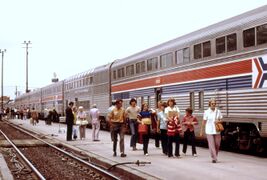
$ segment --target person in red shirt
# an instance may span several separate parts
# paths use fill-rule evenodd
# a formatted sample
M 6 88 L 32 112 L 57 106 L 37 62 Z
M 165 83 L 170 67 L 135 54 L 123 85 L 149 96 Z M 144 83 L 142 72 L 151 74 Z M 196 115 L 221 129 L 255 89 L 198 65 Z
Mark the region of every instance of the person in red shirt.
M 184 134 L 184 138 L 183 151 L 184 155 L 186 154 L 187 146 L 189 139 L 191 139 L 192 149 L 192 154 L 195 158 L 197 156 L 195 144 L 195 139 L 194 126 L 198 124 L 198 122 L 195 116 L 192 115 L 193 111 L 190 107 L 186 109 L 186 113 L 184 117 L 183 116 L 182 125 L 183 125 L 185 129 Z

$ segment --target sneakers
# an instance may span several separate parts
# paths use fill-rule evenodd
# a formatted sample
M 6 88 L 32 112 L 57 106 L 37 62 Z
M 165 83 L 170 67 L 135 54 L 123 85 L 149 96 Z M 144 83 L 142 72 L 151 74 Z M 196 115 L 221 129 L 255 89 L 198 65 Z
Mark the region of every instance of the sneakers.
M 115 151 L 113 154 L 113 157 L 116 157 L 117 155 L 117 153 Z
M 123 153 L 121 153 L 121 157 L 126 157 L 127 155 Z
M 212 160 L 212 163 L 216 163 L 217 161 L 216 160 Z
M 197 154 L 193 154 L 193 157 L 197 157 Z
M 135 147 L 133 147 L 133 151 L 136 151 L 138 149 Z
M 145 156 L 149 156 L 148 152 L 147 154 L 146 152 Z

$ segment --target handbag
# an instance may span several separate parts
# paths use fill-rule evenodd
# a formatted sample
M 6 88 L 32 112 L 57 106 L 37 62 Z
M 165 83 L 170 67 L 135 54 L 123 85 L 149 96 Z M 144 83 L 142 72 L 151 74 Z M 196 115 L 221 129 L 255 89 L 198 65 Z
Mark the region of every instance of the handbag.
M 217 132 L 220 132 L 224 130 L 224 128 L 221 122 L 217 122 L 216 124 L 215 122 L 215 127 Z
M 143 124 L 147 125 L 151 125 L 151 118 L 142 118 L 141 120 Z
M 81 120 L 79 119 L 77 119 L 75 124 L 77 125 L 81 125 Z
M 81 123 L 81 125 L 87 125 L 88 123 L 88 121 L 86 120 L 82 120 Z
M 139 124 L 138 127 L 138 133 L 143 134 L 147 134 L 148 132 L 148 126 L 144 124 Z

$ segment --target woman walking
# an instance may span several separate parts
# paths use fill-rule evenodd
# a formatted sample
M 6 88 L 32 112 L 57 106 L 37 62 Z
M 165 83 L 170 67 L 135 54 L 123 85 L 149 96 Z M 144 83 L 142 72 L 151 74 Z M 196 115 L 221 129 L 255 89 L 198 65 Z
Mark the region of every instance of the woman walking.
M 146 126 L 147 132 L 142 134 L 139 134 L 142 136 L 143 146 L 144 155 L 148 156 L 149 155 L 148 152 L 148 147 L 150 134 L 151 118 L 152 112 L 148 110 L 148 105 L 147 103 L 143 103 L 142 106 L 138 122 L 141 124 Z
M 193 111 L 193 109 L 189 107 L 189 108 L 186 109 L 186 113 L 182 121 L 182 123 L 185 128 L 184 134 L 184 138 L 183 151 L 184 155 L 186 155 L 187 147 L 187 146 L 189 139 L 191 139 L 192 151 L 192 155 L 195 157 L 197 157 L 197 155 L 195 143 L 195 139 L 194 126 L 198 124 L 197 118 L 196 117 L 192 115 Z
M 221 141 L 221 136 L 220 132 L 217 132 L 216 129 L 215 124 L 221 122 L 222 118 L 223 118 L 221 112 L 217 107 L 216 109 L 216 100 L 213 98 L 209 100 L 209 107 L 204 113 L 201 129 L 200 134 L 201 137 L 203 134 L 203 130 L 205 127 L 205 132 L 207 137 L 210 154 L 212 159 L 212 163 L 216 163 L 218 161 L 217 159 Z
M 176 104 L 175 100 L 174 98 L 170 98 L 167 102 L 168 107 L 165 110 L 165 111 L 167 118 L 168 124 L 167 122 L 167 127 L 168 145 L 168 157 L 173 157 L 173 142 L 175 142 L 175 156 L 179 158 L 180 158 L 180 154 L 179 150 L 180 144 L 180 137 L 179 133 L 182 131 L 179 119 L 180 112 L 179 108 L 175 106 Z
M 164 111 L 167 106 L 166 102 L 161 102 L 161 105 L 160 103 L 159 108 L 157 114 L 157 118 L 159 122 L 160 135 L 162 150 L 163 154 L 168 155 L 168 144 L 167 127 L 167 119 L 166 115 Z

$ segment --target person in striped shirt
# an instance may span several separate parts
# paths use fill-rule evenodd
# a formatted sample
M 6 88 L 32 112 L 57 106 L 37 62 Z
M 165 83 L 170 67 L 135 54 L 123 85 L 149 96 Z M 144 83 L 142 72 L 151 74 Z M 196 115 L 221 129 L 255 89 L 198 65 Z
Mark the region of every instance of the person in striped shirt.
M 176 145 L 175 148 L 175 156 L 179 158 L 180 158 L 179 145 L 180 147 L 180 136 L 179 134 L 182 130 L 179 119 L 180 112 L 179 108 L 175 106 L 176 104 L 175 100 L 174 98 L 170 98 L 167 102 L 168 107 L 165 110 L 165 111 L 167 118 L 167 127 L 168 145 L 168 157 L 173 157 L 173 143 L 174 141 Z

